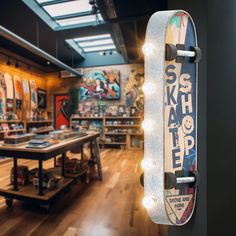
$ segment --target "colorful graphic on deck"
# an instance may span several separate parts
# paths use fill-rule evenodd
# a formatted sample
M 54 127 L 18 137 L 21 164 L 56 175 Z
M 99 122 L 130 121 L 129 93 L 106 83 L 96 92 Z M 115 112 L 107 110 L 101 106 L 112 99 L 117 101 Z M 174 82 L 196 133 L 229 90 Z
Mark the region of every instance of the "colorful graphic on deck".
M 23 116 L 22 118 L 26 120 L 30 119 L 30 92 L 29 83 L 27 79 L 26 78 L 22 78 L 22 82 L 23 96 L 23 100 L 22 105 L 25 112 L 24 111 Z
M 17 76 L 16 75 L 13 77 L 14 83 L 15 95 L 15 99 L 16 109 L 17 117 L 20 119 L 22 119 L 22 106 L 23 92 L 21 79 Z
M 36 84 L 34 80 L 30 80 L 29 82 L 31 98 L 31 107 L 30 116 L 31 118 L 34 117 L 38 107 L 37 108 L 38 103 L 37 98 L 37 88 Z
M 197 119 L 196 84 L 196 63 L 189 63 L 189 58 L 185 58 L 185 62 L 181 63 L 177 63 L 174 61 L 165 61 L 165 75 L 164 108 L 165 122 L 164 126 L 165 144 L 165 172 L 170 172 L 183 171 L 183 176 L 188 176 L 189 172 L 196 171 L 197 167 L 196 146 Z M 180 225 L 184 224 L 190 217 L 194 208 L 196 188 L 189 188 L 187 184 L 182 184 L 178 189 L 174 188 L 169 190 L 165 190 L 165 204 L 169 219 L 173 224 Z M 190 50 L 190 46 L 196 46 L 196 41 L 194 27 L 190 18 L 186 13 L 180 12 L 172 17 L 167 28 L 166 39 L 166 43 L 173 44 L 182 44 L 185 46 L 185 50 Z
M 8 73 L 5 73 L 4 76 L 6 87 L 6 99 L 7 97 L 6 106 L 6 111 L 13 111 L 14 109 L 14 88 L 12 78 Z
M 3 73 L 1 71 L 0 74 L 0 114 L 5 114 L 6 112 L 6 85 Z
M 112 71 L 98 71 L 86 73 L 83 77 L 83 81 L 80 85 L 79 94 L 80 92 L 80 101 L 84 101 L 91 98 L 102 99 L 112 100 L 121 98 L 120 97 L 120 83 L 119 72 L 114 70 L 110 70 Z

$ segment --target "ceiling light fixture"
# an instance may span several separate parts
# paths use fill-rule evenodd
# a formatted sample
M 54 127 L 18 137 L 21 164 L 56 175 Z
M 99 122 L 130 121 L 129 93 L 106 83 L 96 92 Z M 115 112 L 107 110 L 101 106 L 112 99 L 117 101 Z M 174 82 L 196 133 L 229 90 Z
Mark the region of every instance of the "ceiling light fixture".
M 11 65 L 11 61 L 9 56 L 8 58 L 8 61 L 6 63 L 9 67 Z
M 19 63 L 20 62 L 16 61 L 15 66 L 17 68 L 19 68 Z

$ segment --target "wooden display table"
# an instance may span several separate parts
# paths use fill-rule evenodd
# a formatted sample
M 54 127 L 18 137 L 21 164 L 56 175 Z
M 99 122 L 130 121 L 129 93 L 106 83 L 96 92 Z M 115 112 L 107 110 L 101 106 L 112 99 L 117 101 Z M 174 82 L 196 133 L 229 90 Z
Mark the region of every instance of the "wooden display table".
M 14 147 L 0 145 L 0 151 L 1 155 L 9 158 L 13 158 L 13 164 L 14 184 L 7 189 L 0 189 L 0 195 L 6 197 L 6 202 L 8 206 L 12 205 L 13 198 L 14 199 L 36 203 L 43 205 L 49 205 L 54 199 L 57 194 L 64 190 L 73 182 L 73 178 L 68 178 L 68 176 L 65 176 L 65 170 L 64 168 L 66 153 L 68 151 L 79 146 L 81 147 L 81 158 L 83 161 L 83 145 L 86 143 L 90 143 L 90 158 L 94 160 L 97 166 L 98 174 L 101 181 L 102 179 L 102 171 L 101 166 L 99 146 L 97 142 L 97 138 L 99 137 L 99 133 L 91 133 L 86 136 L 81 137 L 62 141 L 59 143 L 43 149 L 26 148 L 25 145 Z M 64 178 L 63 183 L 59 187 L 54 190 L 46 192 L 43 189 L 43 162 L 53 158 L 62 153 L 62 161 L 61 174 Z M 34 186 L 30 185 L 26 186 L 18 187 L 17 180 L 17 162 L 18 158 L 22 159 L 26 159 L 38 161 L 38 176 L 39 180 L 38 187 L 38 194 L 35 190 Z

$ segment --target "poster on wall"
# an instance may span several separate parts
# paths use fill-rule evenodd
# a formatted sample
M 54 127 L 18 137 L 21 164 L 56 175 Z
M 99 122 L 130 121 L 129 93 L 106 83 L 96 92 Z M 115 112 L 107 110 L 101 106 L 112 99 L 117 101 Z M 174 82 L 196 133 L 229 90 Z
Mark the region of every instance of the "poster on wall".
M 69 104 L 69 95 L 67 94 L 58 94 L 54 95 L 54 114 L 55 128 L 59 130 L 62 125 L 66 125 L 68 128 L 70 124 Z
M 120 99 L 120 76 L 118 71 L 116 70 L 112 70 L 108 71 L 95 71 L 86 73 L 83 77 L 83 81 L 80 85 L 79 93 L 80 97 L 80 102 L 85 101 L 91 98 L 100 99 L 111 100 L 115 100 Z
M 46 90 L 42 89 L 38 89 L 37 91 L 38 95 L 38 108 L 41 109 L 46 109 Z
M 135 106 L 137 110 L 143 110 L 144 108 L 144 96 L 141 88 L 144 82 L 144 75 L 143 73 L 139 73 L 135 70 L 131 70 L 131 73 L 128 78 L 128 82 L 125 88 L 125 102 L 127 107 Z

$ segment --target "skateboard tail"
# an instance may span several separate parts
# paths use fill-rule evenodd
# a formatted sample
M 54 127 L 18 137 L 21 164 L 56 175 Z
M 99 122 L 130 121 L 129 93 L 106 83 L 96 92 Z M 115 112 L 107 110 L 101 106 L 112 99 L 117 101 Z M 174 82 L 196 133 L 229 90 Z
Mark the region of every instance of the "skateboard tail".
M 185 90 L 187 86 L 181 86 L 179 76 L 186 73 L 190 70 L 193 78 L 197 78 L 197 64 L 193 64 L 189 68 L 187 63 L 166 62 L 165 57 L 165 47 L 166 43 L 181 44 L 185 45 L 189 41 L 196 46 L 196 33 L 194 25 L 190 16 L 184 11 L 178 9 L 173 11 L 164 11 L 153 14 L 148 23 L 146 35 L 145 44 L 152 48 L 152 53 L 145 55 L 145 84 L 153 89 L 154 93 L 145 92 L 145 103 L 144 136 L 145 140 L 144 157 L 144 161 L 151 163 L 151 168 L 144 170 L 144 185 L 145 199 L 149 202 L 148 213 L 153 222 L 158 224 L 177 225 L 182 225 L 188 222 L 193 212 L 196 196 L 196 192 L 195 188 L 190 190 L 185 186 L 184 188 L 168 190 L 165 189 L 165 177 L 164 173 L 168 170 L 172 172 L 176 169 L 176 171 L 191 167 L 196 171 L 197 165 L 197 145 L 196 141 L 197 134 L 197 101 L 196 97 L 197 91 L 197 85 L 196 81 L 188 81 L 193 84 L 187 88 L 192 88 L 193 94 Z M 183 119 L 187 120 L 194 125 L 194 132 L 191 127 L 191 135 L 190 139 L 196 142 L 186 151 L 186 145 L 190 144 L 189 140 L 185 141 L 186 132 L 178 131 L 183 129 Z M 185 94 L 188 98 L 191 94 L 193 103 L 192 106 L 183 111 L 183 107 L 179 106 L 180 102 L 179 98 L 183 100 Z M 175 152 L 176 161 L 170 161 L 170 154 L 178 148 L 178 156 Z M 189 158 L 189 162 L 184 166 L 184 160 Z M 183 97 L 179 97 L 182 88 Z M 170 80 L 176 76 L 175 82 Z M 178 139 L 182 132 L 182 140 Z M 168 88 L 168 82 L 173 86 Z M 193 28 L 188 29 L 189 23 Z M 186 82 L 188 78 L 182 78 Z M 181 112 L 185 114 L 181 118 Z M 195 35 L 190 39 L 188 36 Z M 172 131 L 175 127 L 177 131 Z M 170 76 L 168 81 L 167 74 Z M 194 32 L 189 33 L 189 30 Z

